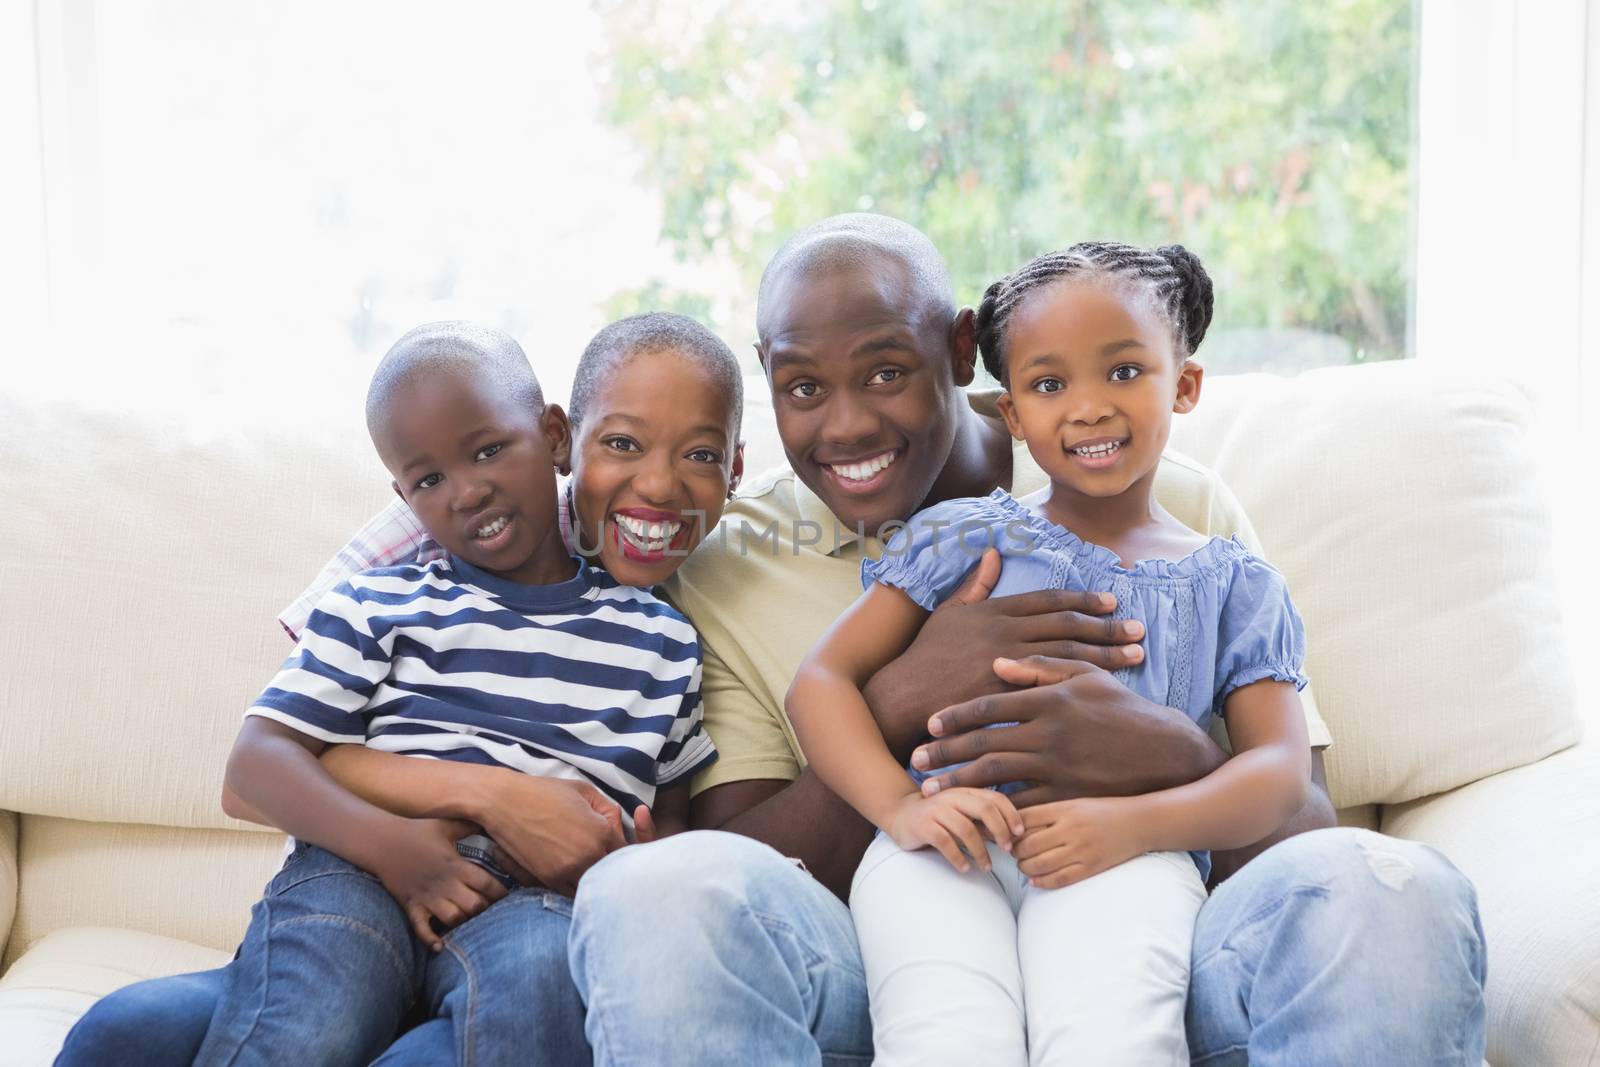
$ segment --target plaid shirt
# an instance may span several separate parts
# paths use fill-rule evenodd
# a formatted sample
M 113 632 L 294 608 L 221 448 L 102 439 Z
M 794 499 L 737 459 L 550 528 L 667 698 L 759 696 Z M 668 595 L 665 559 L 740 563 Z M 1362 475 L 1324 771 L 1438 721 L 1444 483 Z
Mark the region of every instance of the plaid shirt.
M 278 615 L 278 621 L 291 640 L 298 640 L 301 629 L 324 596 L 336 586 L 362 571 L 412 562 L 423 563 L 446 556 L 447 551 L 431 538 L 419 520 L 403 500 L 397 498 L 366 522 L 324 566 L 311 584 Z M 564 487 L 559 496 L 559 517 L 562 536 L 569 549 L 573 543 L 569 513 L 571 497 Z

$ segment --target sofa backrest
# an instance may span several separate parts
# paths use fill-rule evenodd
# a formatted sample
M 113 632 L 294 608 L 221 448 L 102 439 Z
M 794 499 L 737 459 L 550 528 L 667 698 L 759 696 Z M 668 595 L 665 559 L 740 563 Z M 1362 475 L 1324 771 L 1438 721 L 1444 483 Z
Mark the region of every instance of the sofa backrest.
M 130 413 L 104 413 L 0 392 L 1 545 L 0 642 L 8 661 L 0 685 L 0 809 L 77 819 L 190 827 L 240 826 L 222 815 L 219 800 L 224 761 L 244 709 L 291 649 L 274 616 L 361 520 L 387 498 L 388 482 L 363 435 L 353 431 L 275 432 L 254 428 L 203 438 L 181 420 Z
M 1566 658 L 1547 522 L 1528 438 L 1533 412 L 1525 393 L 1501 381 L 1450 373 L 1411 361 L 1320 369 L 1291 378 L 1252 374 L 1209 381 L 1196 412 L 1177 420 L 1172 444 L 1220 471 L 1248 512 L 1270 559 L 1284 572 L 1308 627 L 1310 675 L 1335 742 L 1325 757 L 1335 806 L 1400 802 L 1443 791 L 1536 760 L 1576 742 L 1581 733 L 1571 672 Z
M 272 619 L 362 519 L 389 498 L 388 483 L 354 417 L 344 431 L 291 432 L 250 427 L 203 439 L 177 420 L 84 411 L 0 392 L 0 540 L 7 548 L 0 565 L 0 644 L 9 659 L 0 687 L 0 808 L 63 818 L 192 827 L 228 826 L 217 805 L 224 759 L 242 712 L 290 648 Z M 1253 376 L 1209 381 L 1197 412 L 1179 420 L 1175 446 L 1218 467 L 1245 505 L 1271 557 L 1287 575 L 1311 634 L 1310 670 L 1336 742 L 1327 758 L 1338 806 L 1405 801 L 1531 761 L 1574 742 L 1578 731 L 1562 648 L 1545 529 L 1526 450 L 1527 401 L 1509 387 L 1438 376 L 1413 363 L 1319 370 L 1293 379 Z M 752 381 L 746 433 L 751 471 L 782 462 L 764 386 Z

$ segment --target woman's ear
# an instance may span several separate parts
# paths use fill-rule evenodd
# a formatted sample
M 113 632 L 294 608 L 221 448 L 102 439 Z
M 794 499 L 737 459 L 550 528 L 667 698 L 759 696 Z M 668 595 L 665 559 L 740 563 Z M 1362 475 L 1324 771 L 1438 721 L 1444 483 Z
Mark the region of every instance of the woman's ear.
M 731 467 L 728 488 L 728 498 L 732 499 L 742 479 L 744 472 L 744 442 L 740 441 L 736 446 Z
M 1191 359 L 1185 361 L 1180 369 L 1175 400 L 1172 409 L 1174 413 L 1185 414 L 1193 410 L 1200 398 L 1204 372 L 1203 367 Z
M 551 453 L 553 464 L 562 475 L 571 474 L 572 440 L 572 429 L 566 414 L 559 404 L 549 403 L 540 417 L 540 427 Z
M 1013 399 L 1008 391 L 1003 391 L 997 399 L 997 407 L 1003 418 L 1011 435 L 1017 440 L 1023 440 L 1022 425 L 1015 409 Z

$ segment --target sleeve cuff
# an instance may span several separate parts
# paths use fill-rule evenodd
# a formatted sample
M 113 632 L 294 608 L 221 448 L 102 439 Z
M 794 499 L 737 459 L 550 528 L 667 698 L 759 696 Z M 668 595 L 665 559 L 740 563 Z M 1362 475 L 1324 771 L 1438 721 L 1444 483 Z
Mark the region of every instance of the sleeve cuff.
M 791 758 L 774 757 L 749 757 L 731 760 L 724 755 L 707 769 L 695 776 L 691 783 L 691 798 L 713 787 L 740 781 L 769 780 L 793 781 L 799 776 L 800 768 L 797 762 Z

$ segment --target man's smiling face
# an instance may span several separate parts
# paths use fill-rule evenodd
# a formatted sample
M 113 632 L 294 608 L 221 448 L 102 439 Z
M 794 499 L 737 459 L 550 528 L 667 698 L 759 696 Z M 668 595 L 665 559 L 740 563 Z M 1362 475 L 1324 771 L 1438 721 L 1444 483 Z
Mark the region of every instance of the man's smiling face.
M 836 266 L 796 267 L 777 278 L 763 299 L 758 348 L 771 387 L 778 430 L 791 466 L 847 529 L 863 525 L 870 536 L 886 522 L 907 520 L 924 501 L 950 455 L 964 398 L 956 374 L 949 316 L 918 292 L 910 269 L 890 253 L 878 253 Z

